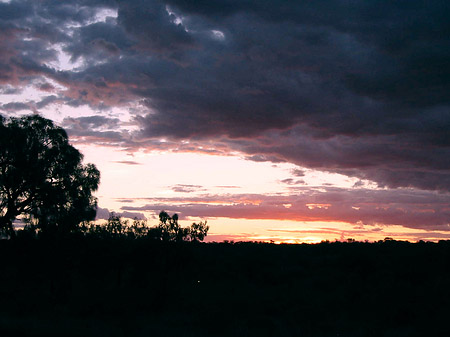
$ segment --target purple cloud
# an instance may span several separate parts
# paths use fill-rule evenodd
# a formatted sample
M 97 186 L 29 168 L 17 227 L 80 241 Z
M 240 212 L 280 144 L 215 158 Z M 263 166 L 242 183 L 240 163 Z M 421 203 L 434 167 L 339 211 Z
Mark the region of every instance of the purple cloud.
M 74 141 L 124 147 L 131 151 L 140 148 L 180 151 L 210 151 L 224 154 L 240 150 L 251 161 L 293 162 L 300 166 L 371 180 L 386 188 L 408 187 L 423 190 L 450 191 L 450 121 L 449 6 L 444 2 L 426 3 L 411 0 L 399 6 L 392 2 L 376 4 L 365 1 L 292 2 L 256 1 L 187 2 L 182 0 L 154 1 L 135 0 L 120 2 L 74 0 L 54 3 L 23 0 L 0 4 L 0 84 L 20 88 L 38 79 L 41 84 L 51 80 L 65 88 L 41 87 L 44 91 L 51 90 L 54 95 L 35 104 L 38 110 L 56 102 L 73 106 L 90 105 L 99 115 L 64 122 Z M 103 115 L 105 110 L 114 107 L 128 108 L 137 101 L 140 105 L 130 122 L 139 130 L 131 134 L 123 123 Z M 54 65 L 58 60 L 59 48 L 77 65 L 78 69 L 59 69 Z M 8 113 L 21 106 L 4 105 L 2 109 Z M 115 14 L 98 19 L 105 10 Z M 189 145 L 180 145 L 180 140 L 190 140 Z
M 355 224 L 388 226 L 389 225 L 398 225 L 411 228 L 430 230 L 450 231 L 450 210 L 447 194 L 424 191 L 420 192 L 406 189 L 402 190 L 374 190 L 362 189 L 350 190 L 332 187 L 325 188 L 298 187 L 297 192 L 287 195 L 230 194 L 222 195 L 205 195 L 190 197 L 158 198 L 149 198 L 146 206 L 123 206 L 122 210 L 135 211 L 146 211 L 157 212 L 163 209 L 186 216 L 207 218 L 220 217 L 243 219 L 265 219 L 303 221 L 340 221 Z

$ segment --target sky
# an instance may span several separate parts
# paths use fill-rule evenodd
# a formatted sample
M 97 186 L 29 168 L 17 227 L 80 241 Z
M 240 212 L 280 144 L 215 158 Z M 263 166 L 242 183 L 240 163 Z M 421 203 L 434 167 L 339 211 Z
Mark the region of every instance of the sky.
M 320 0 L 313 1 L 245 0 L 90 1 L 86 0 L 48 1 L 0 0 L 0 114 L 9 118 L 37 112 L 67 130 L 72 144 L 83 153 L 85 162 L 94 163 L 101 172 L 101 185 L 96 194 L 99 200 L 98 219 L 106 219 L 111 210 L 130 218 L 137 217 L 155 224 L 160 210 L 179 214 L 183 224 L 207 220 L 210 227 L 208 241 L 237 240 L 256 240 L 282 242 L 319 242 L 323 240 L 378 240 L 387 237 L 409 241 L 450 239 L 450 8 L 447 0 L 418 1 Z

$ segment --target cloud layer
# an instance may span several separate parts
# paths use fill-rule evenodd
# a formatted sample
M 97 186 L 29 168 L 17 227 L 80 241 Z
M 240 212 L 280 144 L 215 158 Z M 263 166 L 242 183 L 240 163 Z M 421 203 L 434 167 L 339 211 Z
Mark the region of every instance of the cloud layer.
M 146 147 L 150 148 L 167 147 L 190 151 L 201 148 L 220 152 L 241 151 L 250 159 L 292 162 L 300 166 L 344 174 L 374 181 L 387 188 L 410 187 L 426 190 L 450 191 L 450 94 L 450 5 L 444 1 L 358 1 L 344 2 L 335 0 L 306 2 L 278 1 L 186 1 L 182 0 L 154 1 L 102 1 L 72 0 L 68 1 L 14 1 L 0 4 L 0 82 L 3 94 L 31 83 L 48 95 L 40 101 L 6 103 L 1 107 L 5 113 L 26 109 L 37 111 L 55 103 L 76 106 L 87 104 L 98 112 L 97 116 L 67 119 L 65 124 L 75 139 L 131 148 Z M 108 117 L 105 112 L 114 107 L 130 108 L 136 130 L 130 133 L 121 121 Z M 62 55 L 70 61 L 61 64 Z
M 281 195 L 237 194 L 214 195 L 206 194 L 199 196 L 186 196 L 166 198 L 149 198 L 147 204 L 143 206 L 125 206 L 121 208 L 126 211 L 145 211 L 158 212 L 163 209 L 168 211 L 178 213 L 183 217 L 188 216 L 206 218 L 219 217 L 249 219 L 289 220 L 294 221 L 338 221 L 354 224 L 375 226 L 394 225 L 400 225 L 411 228 L 428 230 L 449 231 L 450 206 L 446 195 L 433 192 L 419 192 L 408 190 L 372 190 L 364 189 L 350 190 L 333 187 L 323 188 L 297 187 L 291 194 Z

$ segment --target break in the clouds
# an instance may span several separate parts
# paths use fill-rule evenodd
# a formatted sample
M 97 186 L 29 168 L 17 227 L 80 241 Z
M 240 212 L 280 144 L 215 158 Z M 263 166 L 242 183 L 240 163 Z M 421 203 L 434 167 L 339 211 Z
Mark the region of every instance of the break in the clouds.
M 82 0 L 60 1 L 13 1 L 0 3 L 0 82 L 4 96 L 12 89 L 32 85 L 47 96 L 33 103 L 11 102 L 0 106 L 6 115 L 22 109 L 39 110 L 56 103 L 72 106 L 88 106 L 99 114 L 94 116 L 65 119 L 64 125 L 75 140 L 124 147 L 128 149 L 170 147 L 188 151 L 239 151 L 252 160 L 295 163 L 303 167 L 338 173 L 373 181 L 385 188 L 411 187 L 425 190 L 450 191 L 450 5 L 448 1 L 301 1 L 186 1 L 182 0 L 152 1 L 96 1 Z M 116 106 L 128 110 L 132 119 L 124 121 L 106 114 Z M 132 123 L 135 129 L 126 129 Z

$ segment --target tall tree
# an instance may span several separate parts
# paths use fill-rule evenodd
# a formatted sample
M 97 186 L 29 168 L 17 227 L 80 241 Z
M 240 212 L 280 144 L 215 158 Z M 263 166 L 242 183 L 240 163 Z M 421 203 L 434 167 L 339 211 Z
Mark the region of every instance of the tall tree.
M 36 115 L 30 115 L 20 118 L 12 118 L 6 119 L 0 116 L 0 230 L 14 236 L 13 222 L 18 216 L 23 215 L 34 220 L 42 232 L 69 232 L 75 230 L 81 221 L 95 219 L 97 200 L 91 193 L 98 188 L 100 173 L 93 164 L 82 165 L 83 156 L 79 151 L 69 144 L 67 133 L 61 128 L 54 125 L 52 121 Z

